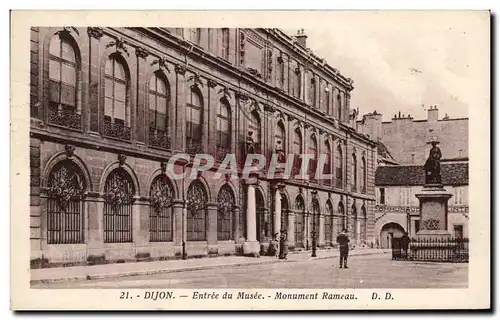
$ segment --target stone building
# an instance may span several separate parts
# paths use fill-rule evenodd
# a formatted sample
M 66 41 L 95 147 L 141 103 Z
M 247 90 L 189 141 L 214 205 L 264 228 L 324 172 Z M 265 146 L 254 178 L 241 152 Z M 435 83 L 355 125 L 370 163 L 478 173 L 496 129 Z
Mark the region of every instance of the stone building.
M 441 142 L 439 146 L 443 155 L 441 168 L 442 182 L 445 188 L 452 196 L 448 203 L 449 214 L 447 224 L 448 230 L 453 237 L 468 237 L 469 223 L 468 188 L 468 118 L 451 119 L 447 114 L 440 120 L 437 106 L 431 106 L 428 110 L 428 118 L 424 120 L 414 120 L 410 115 L 404 116 L 399 113 L 393 117 L 392 121 L 382 122 L 382 115 L 375 112 L 364 115 L 362 120 L 357 120 L 357 129 L 378 142 L 378 159 L 375 179 L 376 191 L 375 220 L 375 232 L 377 236 L 377 243 L 384 248 L 389 247 L 391 237 L 400 237 L 406 230 L 412 237 L 420 230 L 419 209 L 419 202 L 415 195 L 421 191 L 425 182 L 425 178 L 423 166 L 428 156 L 430 148 L 427 143 L 431 139 L 436 139 Z
M 79 27 L 35 28 L 31 30 L 31 91 L 30 164 L 31 171 L 30 216 L 32 265 L 94 263 L 235 254 L 265 255 L 272 236 L 285 230 L 291 247 L 296 250 L 311 249 L 313 233 L 320 247 L 331 247 L 340 228 L 347 227 L 356 244 L 372 242 L 374 235 L 374 174 L 377 145 L 349 124 L 350 100 L 353 82 L 310 51 L 303 31 L 293 38 L 276 29 L 83 28 Z M 239 172 L 245 160 L 247 135 L 253 133 L 253 144 L 257 152 L 270 159 L 275 151 L 276 142 L 280 141 L 286 154 L 312 154 L 311 167 L 317 166 L 319 154 L 326 154 L 324 172 L 334 174 L 332 179 L 320 180 L 291 178 L 284 181 L 269 180 L 263 169 L 256 177 L 244 179 L 239 176 L 217 176 L 217 170 L 227 154 L 235 154 Z M 210 153 L 217 161 L 211 170 L 191 173 L 194 154 Z M 175 162 L 172 173 L 167 165 L 172 156 L 184 153 L 193 156 L 188 162 Z M 185 173 L 184 180 L 174 180 L 174 174 Z M 294 168 L 301 163 L 295 159 Z

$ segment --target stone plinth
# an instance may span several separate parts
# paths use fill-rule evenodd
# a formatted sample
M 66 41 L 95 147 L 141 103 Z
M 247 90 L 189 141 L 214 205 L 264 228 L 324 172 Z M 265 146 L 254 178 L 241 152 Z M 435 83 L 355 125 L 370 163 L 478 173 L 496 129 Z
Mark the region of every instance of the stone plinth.
M 438 239 L 449 238 L 451 235 L 447 229 L 448 209 L 448 200 L 453 196 L 445 190 L 442 185 L 434 184 L 429 184 L 424 186 L 421 192 L 415 195 L 420 200 L 420 229 L 416 235 L 417 239 L 421 238 L 434 239 Z

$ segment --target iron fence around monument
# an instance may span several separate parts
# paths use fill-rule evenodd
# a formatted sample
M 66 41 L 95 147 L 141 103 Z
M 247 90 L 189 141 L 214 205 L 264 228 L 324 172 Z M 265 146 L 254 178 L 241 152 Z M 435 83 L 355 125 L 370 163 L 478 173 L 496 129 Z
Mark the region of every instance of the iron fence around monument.
M 469 259 L 469 238 L 433 239 L 411 239 L 407 242 L 402 238 L 393 238 L 391 242 L 392 254 L 392 260 L 417 261 L 445 262 L 468 263 Z

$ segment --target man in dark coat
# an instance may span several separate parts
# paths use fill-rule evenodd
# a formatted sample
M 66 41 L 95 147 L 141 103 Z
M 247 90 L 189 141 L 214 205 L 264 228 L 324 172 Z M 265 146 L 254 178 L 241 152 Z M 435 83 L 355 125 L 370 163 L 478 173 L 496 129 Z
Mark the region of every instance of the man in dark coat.
M 346 233 L 348 231 L 344 228 L 341 233 L 337 236 L 337 243 L 339 244 L 340 256 L 340 268 L 345 267 L 343 268 L 348 268 L 347 263 L 348 254 L 349 248 L 349 243 L 350 241 Z
M 409 235 L 406 231 L 402 237 L 401 241 L 402 245 L 402 248 L 405 254 L 405 257 L 408 258 L 408 249 L 410 241 Z

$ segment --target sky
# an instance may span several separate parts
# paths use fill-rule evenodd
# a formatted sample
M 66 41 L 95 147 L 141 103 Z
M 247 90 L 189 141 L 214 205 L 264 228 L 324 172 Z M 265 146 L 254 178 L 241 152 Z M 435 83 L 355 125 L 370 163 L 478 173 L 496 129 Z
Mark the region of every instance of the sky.
M 480 87 L 489 84 L 489 34 L 488 15 L 476 12 L 463 13 L 455 12 L 430 13 L 418 12 L 387 12 L 381 13 L 371 12 L 341 13 L 333 14 L 328 25 L 307 25 L 303 28 L 308 36 L 307 46 L 345 76 L 354 79 L 354 89 L 351 95 L 351 108 L 359 108 L 360 114 L 376 111 L 383 114 L 383 121 L 389 121 L 398 112 L 419 119 L 425 119 L 428 115 L 426 109 L 431 105 L 437 105 L 440 119 L 447 114 L 451 118 L 468 117 L 468 109 L 479 103 L 484 103 L 485 99 L 478 99 L 475 93 L 486 92 Z M 283 29 L 289 35 L 296 35 L 297 29 Z

